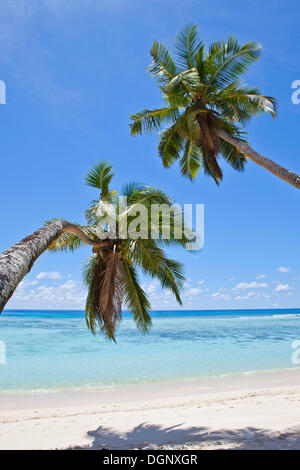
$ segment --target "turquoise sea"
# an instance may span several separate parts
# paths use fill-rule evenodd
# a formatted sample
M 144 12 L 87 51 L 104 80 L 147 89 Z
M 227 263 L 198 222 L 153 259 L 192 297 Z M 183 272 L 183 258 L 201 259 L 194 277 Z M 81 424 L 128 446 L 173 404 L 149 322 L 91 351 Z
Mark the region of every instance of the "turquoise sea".
M 286 310 L 185 311 L 153 311 L 153 327 L 149 335 L 143 335 L 138 332 L 129 314 L 125 312 L 123 322 L 117 336 L 117 344 L 106 341 L 101 335 L 93 336 L 87 329 L 83 312 L 73 311 L 6 311 L 0 317 L 0 341 L 6 346 L 6 364 L 0 364 L 0 393 L 12 393 L 93 387 L 108 387 L 131 383 L 176 380 L 293 368 L 298 366 L 292 364 L 292 341 L 300 339 L 300 309 Z

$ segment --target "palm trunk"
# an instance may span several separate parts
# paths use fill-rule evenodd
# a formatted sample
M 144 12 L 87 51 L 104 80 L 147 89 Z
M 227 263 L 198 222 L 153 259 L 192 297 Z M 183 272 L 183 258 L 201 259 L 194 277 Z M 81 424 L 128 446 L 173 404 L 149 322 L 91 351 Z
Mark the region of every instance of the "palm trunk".
M 219 137 L 224 140 L 236 147 L 249 158 L 269 171 L 276 176 L 280 178 L 300 190 L 300 176 L 296 174 L 277 164 L 271 160 L 261 155 L 255 151 L 246 143 L 238 139 L 233 137 L 227 133 L 222 129 L 216 127 L 216 132 Z
M 16 288 L 25 275 L 29 272 L 33 264 L 36 260 L 63 232 L 63 223 L 60 221 L 56 221 L 38 230 L 11 247 L 0 255 L 0 312 L 2 312 L 3 308 L 14 292 Z
M 0 255 L 0 314 L 16 288 L 25 275 L 29 272 L 32 266 L 38 257 L 64 232 L 70 232 L 75 234 L 81 238 L 85 243 L 94 246 L 99 246 L 99 243 L 89 239 L 79 227 L 66 221 L 57 220 L 41 228 L 9 248 Z

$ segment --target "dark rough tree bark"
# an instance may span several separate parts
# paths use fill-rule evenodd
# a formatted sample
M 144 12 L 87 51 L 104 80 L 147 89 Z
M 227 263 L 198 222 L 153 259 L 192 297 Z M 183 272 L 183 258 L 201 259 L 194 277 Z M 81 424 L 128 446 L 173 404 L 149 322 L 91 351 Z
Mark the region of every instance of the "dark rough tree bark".
M 250 159 L 259 165 L 263 167 L 276 176 L 280 178 L 286 182 L 292 185 L 298 189 L 300 189 L 300 176 L 289 170 L 279 165 L 266 157 L 262 156 L 251 148 L 250 145 L 230 135 L 220 128 L 216 128 L 216 132 L 219 137 L 228 142 L 236 147 L 242 152 Z
M 64 232 L 69 232 L 74 233 L 80 237 L 87 245 L 98 246 L 98 243 L 89 239 L 83 231 L 77 226 L 66 221 L 57 220 L 41 228 L 14 245 L 9 248 L 0 255 L 0 314 L 8 301 L 23 278 L 30 270 L 37 258 Z

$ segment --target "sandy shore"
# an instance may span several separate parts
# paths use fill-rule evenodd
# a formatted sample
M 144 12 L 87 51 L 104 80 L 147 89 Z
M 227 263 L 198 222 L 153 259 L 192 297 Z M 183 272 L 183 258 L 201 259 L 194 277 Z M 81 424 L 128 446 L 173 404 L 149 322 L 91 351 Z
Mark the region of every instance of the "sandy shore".
M 101 390 L 74 391 L 45 394 L 0 396 L 0 449 L 48 449 L 81 448 L 100 449 L 104 447 L 111 449 L 152 449 L 163 448 L 186 449 L 300 449 L 300 369 L 279 372 L 255 374 L 186 382 L 128 386 L 112 390 Z

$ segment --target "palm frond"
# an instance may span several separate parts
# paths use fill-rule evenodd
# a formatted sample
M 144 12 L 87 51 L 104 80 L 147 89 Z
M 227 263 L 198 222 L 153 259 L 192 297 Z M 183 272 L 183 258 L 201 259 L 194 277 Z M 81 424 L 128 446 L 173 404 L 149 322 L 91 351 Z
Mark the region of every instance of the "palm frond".
M 162 84 L 167 83 L 170 79 L 174 78 L 177 73 L 176 65 L 167 48 L 163 43 L 159 43 L 159 42 L 155 40 L 150 51 L 150 55 L 152 56 L 152 62 L 148 68 L 149 73 L 155 77 Z
M 147 209 L 151 209 L 151 204 L 168 204 L 168 205 L 172 204 L 172 201 L 165 191 L 159 188 L 155 188 L 150 186 L 139 187 L 139 190 L 134 190 L 127 194 L 128 203 L 131 205 L 138 204 L 143 204 Z
M 201 131 L 201 137 L 198 145 L 201 150 L 202 154 L 202 160 L 204 172 L 206 174 L 213 177 L 217 185 L 222 180 L 223 174 L 217 160 L 219 152 L 219 141 L 215 132 L 214 126 L 216 121 L 212 113 L 205 113 L 197 116 L 198 123 Z
M 247 162 L 246 156 L 238 150 L 238 148 L 229 143 L 223 139 L 219 138 L 219 143 L 220 151 L 223 157 L 235 170 L 239 171 L 243 171 Z M 224 120 L 219 120 L 220 125 L 224 131 L 243 142 L 247 143 L 246 139 L 244 138 L 246 133 L 240 130 L 237 125 L 233 123 L 229 123 L 228 121 Z
M 91 330 L 93 334 L 96 334 L 98 323 L 98 314 L 99 296 L 101 288 L 102 277 L 103 269 L 104 269 L 103 262 L 98 254 L 94 254 L 87 259 L 83 268 L 83 279 L 88 288 L 86 303 L 85 313 L 87 326 Z
M 198 29 L 197 25 L 188 25 L 185 29 L 178 34 L 175 40 L 175 47 L 177 54 L 178 60 L 177 60 L 179 67 L 184 68 L 191 68 L 196 66 L 196 54 L 203 44 L 200 40 L 198 36 Z
M 220 151 L 224 159 L 229 163 L 232 168 L 238 171 L 244 171 L 247 161 L 247 159 L 245 155 L 239 151 L 236 147 L 229 143 L 225 141 L 220 139 Z
M 122 316 L 123 282 L 123 272 L 121 263 L 117 253 L 114 251 L 110 253 L 105 261 L 97 253 L 88 259 L 84 267 L 83 274 L 84 281 L 88 287 L 88 291 L 86 303 L 86 320 L 88 328 L 95 334 L 98 326 L 103 334 L 109 339 L 115 341 L 115 333 Z
M 212 97 L 212 102 L 221 110 L 222 116 L 231 120 L 242 123 L 250 119 L 256 115 L 267 112 L 271 114 L 274 119 L 276 117 L 277 105 L 275 98 L 263 96 L 258 88 L 245 87 L 238 81 L 232 82 L 226 87 Z
M 195 55 L 196 67 L 200 81 L 204 84 L 206 83 L 207 79 L 205 72 L 206 71 L 205 58 L 205 45 L 203 42 L 198 49 L 198 50 Z
M 159 279 L 162 289 L 169 289 L 175 296 L 177 301 L 181 304 L 180 292 L 182 288 L 185 278 L 182 264 L 168 258 L 163 250 L 158 247 L 152 239 L 148 240 L 136 240 L 133 245 L 131 251 L 131 259 L 137 266 L 141 267 L 144 272 L 154 278 Z
M 51 252 L 59 252 L 57 251 L 65 252 L 69 251 L 72 252 L 76 249 L 80 247 L 85 246 L 84 242 L 76 235 L 71 233 L 65 232 L 63 233 L 62 233 L 60 237 L 51 244 L 48 249 Z
M 86 246 L 83 240 L 78 236 L 72 233 L 67 232 L 63 232 L 47 249 L 51 252 L 65 252 L 69 251 L 72 252 L 80 247 Z M 83 226 L 77 223 L 73 225 L 75 225 L 81 229 L 89 239 L 95 239 L 95 232 L 93 228 L 87 226 Z M 67 220 L 65 219 L 58 219 L 54 218 L 46 221 L 45 224 L 47 225 L 53 221 L 58 220 Z
M 164 259 L 164 254 L 163 250 L 158 247 L 154 240 L 150 239 L 138 239 L 133 241 L 129 243 L 130 255 L 131 259 L 134 264 L 139 267 L 147 274 L 154 276 Z
M 128 183 L 122 188 L 121 195 L 126 197 L 129 203 L 134 200 L 135 200 L 136 195 L 140 194 L 140 193 L 146 189 L 145 185 L 142 184 L 134 181 Z
M 183 149 L 184 141 L 180 132 L 180 129 L 177 122 L 176 122 L 165 130 L 161 132 L 160 137 L 160 142 L 158 148 L 159 154 L 165 167 L 169 167 L 180 157 L 180 153 Z
M 147 333 L 152 324 L 150 313 L 150 304 L 145 292 L 141 287 L 138 282 L 136 270 L 134 268 L 130 263 L 123 261 L 124 277 L 124 301 L 131 313 L 133 314 L 134 320 L 139 330 L 143 333 Z
M 201 152 L 198 146 L 194 144 L 191 140 L 186 140 L 184 151 L 180 161 L 181 175 L 189 177 L 192 181 L 196 177 L 201 166 L 201 162 L 202 156 Z
M 230 36 L 227 41 L 217 42 L 212 44 L 209 51 L 208 62 L 213 65 L 214 70 L 208 83 L 207 87 L 208 89 L 212 86 L 219 88 L 227 85 L 231 82 L 236 80 L 244 73 L 248 70 L 250 65 L 257 61 L 261 53 L 261 47 L 256 41 L 251 41 L 242 46 L 238 42 L 234 36 Z
M 199 76 L 197 69 L 195 67 L 188 69 L 178 73 L 174 78 L 164 85 L 162 90 L 166 96 L 175 96 L 180 97 L 183 103 L 185 98 L 189 97 L 189 103 L 191 99 L 195 99 L 197 94 L 205 85 L 200 81 Z M 183 104 L 179 105 L 183 107 Z
M 163 289 L 169 289 L 175 296 L 177 301 L 181 306 L 182 302 L 180 294 L 185 280 L 183 266 L 182 264 L 176 261 L 169 259 L 165 257 L 158 270 L 156 276 L 159 280 Z
M 136 190 L 134 185 L 132 193 L 127 192 L 127 200 L 128 206 L 122 217 L 123 219 L 126 215 L 127 230 L 135 216 L 136 207 L 143 206 L 146 210 L 146 217 L 139 218 L 141 225 L 139 230 L 143 233 L 151 234 L 151 240 L 134 240 L 134 247 L 136 241 L 142 243 L 151 251 L 153 246 L 152 242 L 156 244 L 153 249 L 159 246 L 185 246 L 189 239 L 184 233 L 189 233 L 188 229 L 184 224 L 184 220 L 181 206 L 175 205 L 171 198 L 162 190 L 158 188 L 146 187 Z
M 216 184 L 219 185 L 223 178 L 223 173 L 220 167 L 218 162 L 214 156 L 210 155 L 205 155 L 202 162 L 203 166 L 204 174 L 213 178 Z
M 112 167 L 105 162 L 106 161 L 101 161 L 94 166 L 88 173 L 84 178 L 87 185 L 96 188 L 100 189 L 101 193 L 101 198 L 108 196 L 109 192 L 109 185 L 113 176 Z
M 130 118 L 134 123 L 130 123 L 131 135 L 142 134 L 144 131 L 150 133 L 154 130 L 158 130 L 164 122 L 171 122 L 176 120 L 179 116 L 179 111 L 177 106 L 171 106 L 158 109 L 154 110 L 150 110 L 146 109 L 139 113 L 130 116 Z
M 122 318 L 123 281 L 123 268 L 119 256 L 116 251 L 112 251 L 107 258 L 101 286 L 101 293 L 99 301 L 98 314 L 98 320 L 102 330 L 109 339 L 115 340 L 115 332 Z
M 191 102 L 191 98 L 189 93 L 185 84 L 181 81 L 178 85 L 172 81 L 172 85 L 168 84 L 165 87 L 161 86 L 160 88 L 162 96 L 163 101 L 167 102 L 171 108 L 176 106 L 179 109 L 188 107 Z

